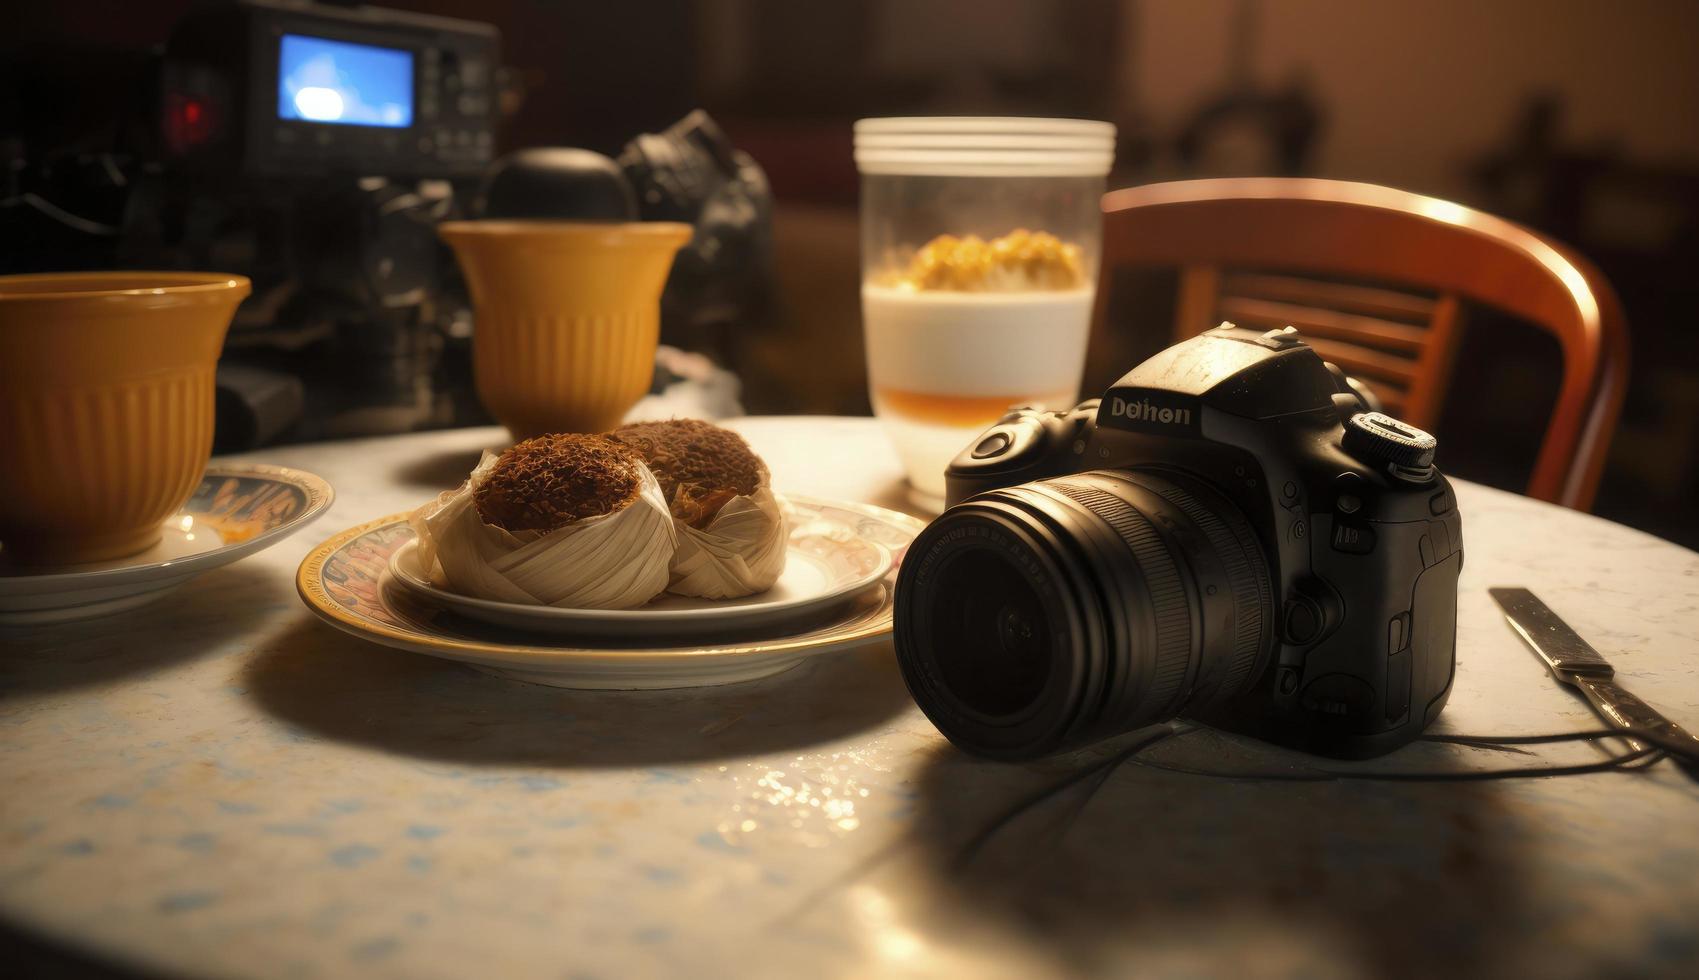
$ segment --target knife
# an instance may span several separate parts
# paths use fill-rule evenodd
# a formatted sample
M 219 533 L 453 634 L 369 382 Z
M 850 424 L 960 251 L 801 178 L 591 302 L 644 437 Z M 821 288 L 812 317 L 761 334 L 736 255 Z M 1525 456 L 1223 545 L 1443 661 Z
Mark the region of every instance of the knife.
M 1647 730 L 1692 747 L 1694 755 L 1699 755 L 1699 739 L 1617 684 L 1611 664 L 1527 588 L 1494 587 L 1488 591 L 1504 611 L 1509 623 L 1546 664 L 1555 678 L 1578 688 L 1601 716 L 1618 728 Z M 1699 768 L 1677 756 L 1671 757 L 1691 775 L 1699 776 Z M 1651 747 L 1628 736 L 1623 737 L 1638 751 Z

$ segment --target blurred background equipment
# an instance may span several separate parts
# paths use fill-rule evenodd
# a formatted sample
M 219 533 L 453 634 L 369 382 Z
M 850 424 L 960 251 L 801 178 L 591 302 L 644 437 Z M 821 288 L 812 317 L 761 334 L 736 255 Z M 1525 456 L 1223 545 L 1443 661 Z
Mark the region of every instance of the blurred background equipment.
M 12 179 L 24 207 L 0 211 L 8 271 L 106 267 L 215 269 L 249 275 L 255 285 L 229 336 L 220 372 L 218 449 L 226 452 L 277 440 L 388 432 L 484 418 L 458 378 L 465 355 L 444 362 L 444 347 L 464 342 L 469 323 L 452 263 L 436 240 L 436 227 L 493 156 L 500 81 L 497 30 L 491 25 L 377 8 L 265 0 L 196 5 L 178 21 L 165 42 L 99 89 L 57 84 L 59 73 L 74 74 L 99 54 L 21 65 L 6 79 L 7 101 L 18 108 Z M 24 107 L 37 91 L 60 103 L 51 116 Z M 27 232 L 45 223 L 59 226 L 38 239 Z M 81 130 L 62 130 L 60 120 L 81 121 Z
M 662 340 L 729 360 L 737 343 L 737 332 L 761 325 L 767 314 L 773 291 L 772 193 L 763 170 L 749 154 L 739 150 L 706 112 L 696 109 L 660 133 L 638 135 L 621 152 L 619 162 L 636 193 L 642 220 L 693 223 L 694 237 L 677 255 L 662 301 Z
M 496 161 L 486 175 L 476 210 L 483 219 L 511 219 L 624 222 L 637 220 L 637 204 L 629 182 L 614 161 L 595 151 L 558 147 L 540 147 L 520 150 Z
M 772 194 L 762 169 L 750 155 L 737 149 L 707 113 L 697 108 L 661 132 L 639 134 L 624 146 L 616 161 L 588 149 L 543 146 L 520 150 L 501 158 L 492 167 L 480 196 L 479 217 L 571 221 L 652 221 L 685 223 L 694 226 L 693 238 L 675 257 L 662 301 L 662 339 L 668 343 L 728 360 L 734 355 L 739 333 L 759 326 L 767 315 L 773 289 Z
M 131 266 L 234 267 L 255 276 L 256 292 L 230 337 L 222 388 L 229 418 L 263 418 L 265 425 L 220 424 L 220 449 L 245 448 L 286 434 L 294 438 L 390 432 L 481 417 L 477 404 L 440 372 L 444 348 L 464 332 L 465 311 L 453 269 L 436 240 L 435 226 L 456 209 L 456 195 L 493 157 L 498 98 L 498 31 L 490 25 L 363 6 L 344 7 L 273 0 L 196 7 L 177 24 L 164 48 L 157 121 L 162 139 L 159 173 L 141 178 L 126 215 L 119 262 Z M 301 415 L 287 421 L 272 394 L 293 380 L 302 386 Z

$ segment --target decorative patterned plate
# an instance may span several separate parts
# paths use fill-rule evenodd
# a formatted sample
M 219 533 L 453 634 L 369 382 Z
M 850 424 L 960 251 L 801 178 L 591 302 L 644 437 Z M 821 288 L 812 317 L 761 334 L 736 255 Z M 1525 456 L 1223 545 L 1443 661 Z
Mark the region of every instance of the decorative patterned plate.
M 819 623 L 861 593 L 880 584 L 895 564 L 889 549 L 877 540 L 845 531 L 844 522 L 818 521 L 817 514 L 843 505 L 818 500 L 786 497 L 785 504 L 791 528 L 785 570 L 772 588 L 752 596 L 719 600 L 666 595 L 636 609 L 577 609 L 479 599 L 434 586 L 419 563 L 417 541 L 404 544 L 391 555 L 387 569 L 399 588 L 459 614 L 499 626 L 566 637 L 624 640 L 697 637 L 709 632 L 770 635 Z
M 871 505 L 827 502 L 793 498 L 793 536 L 867 540 L 879 544 L 892 555 L 893 566 L 879 584 L 856 595 L 833 616 L 799 632 L 767 639 L 730 639 L 710 627 L 680 645 L 662 646 L 633 637 L 624 642 L 614 638 L 581 639 L 568 645 L 549 643 L 550 638 L 479 622 L 446 609 L 398 585 L 387 571 L 391 557 L 415 537 L 403 514 L 393 514 L 341 532 L 310 551 L 299 568 L 296 585 L 305 603 L 320 617 L 338 629 L 384 645 L 464 662 L 491 672 L 546 685 L 590 689 L 651 689 L 718 685 L 754 679 L 787 670 L 808 657 L 883 640 L 891 630 L 895 566 L 923 524 L 916 519 Z
M 0 626 L 36 625 L 91 618 L 131 609 L 159 598 L 196 575 L 260 551 L 312 522 L 329 507 L 335 495 L 327 481 L 302 470 L 267 465 L 213 463 L 189 500 L 165 525 L 163 539 L 149 550 L 124 558 L 43 572 L 9 564 L 0 550 Z

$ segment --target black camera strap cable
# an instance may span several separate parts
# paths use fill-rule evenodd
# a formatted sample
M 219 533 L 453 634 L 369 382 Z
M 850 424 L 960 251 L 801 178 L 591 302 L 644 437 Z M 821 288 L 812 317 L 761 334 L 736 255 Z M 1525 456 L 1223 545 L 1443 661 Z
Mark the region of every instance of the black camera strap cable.
M 1091 792 L 1075 808 L 1076 814 L 1123 762 L 1176 774 L 1246 782 L 1305 782 L 1366 781 L 1427 783 L 1472 782 L 1637 771 L 1652 767 L 1667 757 L 1687 766 L 1699 766 L 1689 744 L 1649 730 L 1616 728 L 1533 735 L 1501 735 L 1432 734 L 1419 737 L 1419 741 L 1529 754 L 1516 746 L 1631 738 L 1648 747 L 1612 754 L 1596 762 L 1469 771 L 1299 769 L 1295 770 L 1210 770 L 1146 757 L 1147 750 L 1174 737 L 1209 731 L 1205 726 L 1161 724 L 1121 750 L 1077 770 L 1009 804 L 963 844 L 953 861 L 958 870 L 966 866 L 1002 831 L 1025 814 L 1076 785 L 1091 781 Z
M 1371 770 L 1311 769 L 1296 771 L 1227 771 L 1196 768 L 1133 755 L 1127 760 L 1144 767 L 1201 776 L 1252 781 L 1301 781 L 1470 782 L 1646 769 L 1667 757 L 1687 766 L 1699 765 L 1699 759 L 1688 744 L 1651 730 L 1614 728 L 1536 735 L 1469 735 L 1435 734 L 1420 736 L 1420 741 L 1502 751 L 1521 751 L 1514 746 L 1632 738 L 1647 747 L 1611 755 L 1596 762 L 1562 765 L 1547 765 L 1473 771 Z M 1182 730 L 1189 733 L 1203 729 L 1195 727 Z
M 1472 782 L 1585 774 L 1643 768 L 1661 759 L 1665 754 L 1655 747 L 1615 755 L 1595 762 L 1567 765 L 1539 766 L 1473 771 L 1367 771 L 1320 769 L 1292 771 L 1226 771 L 1202 769 L 1155 760 L 1135 757 L 1128 761 L 1143 767 L 1196 776 L 1247 781 L 1327 782 L 1338 781 L 1427 782 Z

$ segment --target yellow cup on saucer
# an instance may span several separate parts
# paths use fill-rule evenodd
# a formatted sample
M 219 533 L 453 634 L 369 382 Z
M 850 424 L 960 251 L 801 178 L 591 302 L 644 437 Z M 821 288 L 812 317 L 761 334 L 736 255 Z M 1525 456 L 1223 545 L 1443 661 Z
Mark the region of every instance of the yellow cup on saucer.
M 659 222 L 610 223 L 506 220 L 442 223 L 438 233 L 453 247 L 469 285 L 475 309 L 473 352 L 475 385 L 486 408 L 519 439 L 550 432 L 598 432 L 613 428 L 650 387 L 659 335 L 660 299 L 675 254 L 693 234 L 688 224 Z
M 233 313 L 251 289 L 247 277 L 217 273 L 125 271 L 0 276 L 0 542 L 7 560 L 36 565 L 58 565 L 112 559 L 143 551 L 160 539 L 162 522 L 190 497 L 210 456 L 213 434 L 215 369 Z

